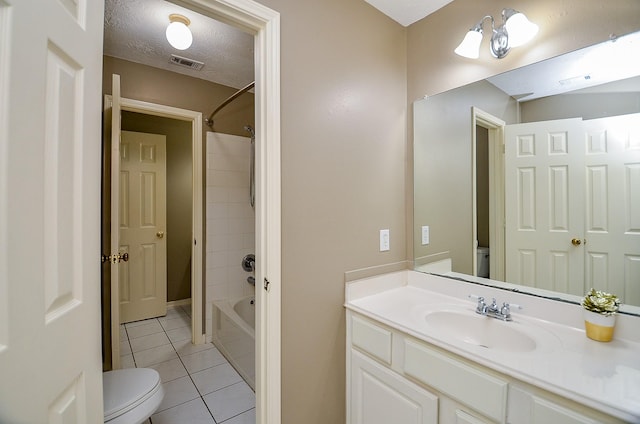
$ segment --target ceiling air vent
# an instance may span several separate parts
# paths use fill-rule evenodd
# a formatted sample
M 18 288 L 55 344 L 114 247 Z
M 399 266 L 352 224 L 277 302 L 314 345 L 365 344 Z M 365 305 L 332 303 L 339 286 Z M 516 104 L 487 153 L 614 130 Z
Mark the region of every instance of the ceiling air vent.
M 201 70 L 203 67 L 205 63 L 201 62 L 172 54 L 171 53 L 170 63 L 181 66 L 189 68 L 195 70 Z

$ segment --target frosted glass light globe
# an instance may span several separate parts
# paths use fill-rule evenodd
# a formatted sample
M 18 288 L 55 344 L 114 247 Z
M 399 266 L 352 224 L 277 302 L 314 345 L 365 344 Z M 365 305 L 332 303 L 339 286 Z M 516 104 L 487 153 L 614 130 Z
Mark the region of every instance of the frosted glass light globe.
M 188 27 L 182 22 L 174 21 L 169 24 L 166 30 L 166 37 L 169 43 L 175 48 L 179 50 L 185 50 L 191 46 L 193 39 L 192 35 Z

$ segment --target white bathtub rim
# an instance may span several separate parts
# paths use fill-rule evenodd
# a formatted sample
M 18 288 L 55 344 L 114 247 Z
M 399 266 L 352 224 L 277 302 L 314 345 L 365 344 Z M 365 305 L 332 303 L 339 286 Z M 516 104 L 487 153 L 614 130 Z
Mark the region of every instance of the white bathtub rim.
M 248 301 L 254 297 L 253 295 L 235 298 L 213 301 L 213 305 L 222 311 L 226 315 L 231 319 L 244 331 L 248 334 L 255 340 L 255 329 L 253 328 L 235 311 L 234 306 L 237 302 L 244 301 Z

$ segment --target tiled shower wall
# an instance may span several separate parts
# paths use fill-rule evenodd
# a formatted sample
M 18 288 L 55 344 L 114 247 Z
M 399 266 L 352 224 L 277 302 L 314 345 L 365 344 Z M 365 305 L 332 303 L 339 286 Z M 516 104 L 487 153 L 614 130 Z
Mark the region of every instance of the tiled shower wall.
M 246 282 L 250 274 L 244 271 L 241 266 L 242 259 L 246 254 L 255 253 L 255 214 L 249 200 L 250 166 L 250 138 L 218 133 L 207 132 L 206 143 L 207 160 L 206 165 L 206 218 L 207 222 L 206 245 L 206 339 L 211 340 L 212 301 L 231 300 L 254 294 L 254 287 Z

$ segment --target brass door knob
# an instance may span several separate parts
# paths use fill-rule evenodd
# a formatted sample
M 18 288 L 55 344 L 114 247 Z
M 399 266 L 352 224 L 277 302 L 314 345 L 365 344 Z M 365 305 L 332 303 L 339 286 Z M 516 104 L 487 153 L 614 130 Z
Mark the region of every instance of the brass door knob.
M 574 238 L 571 241 L 571 242 L 574 246 L 578 246 L 582 244 L 582 241 L 580 239 Z
M 125 252 L 125 253 L 119 255 L 118 259 L 121 261 L 128 262 L 129 258 L 129 254 Z
M 164 232 L 162 231 L 158 231 L 156 234 L 157 238 L 162 239 L 164 236 Z

